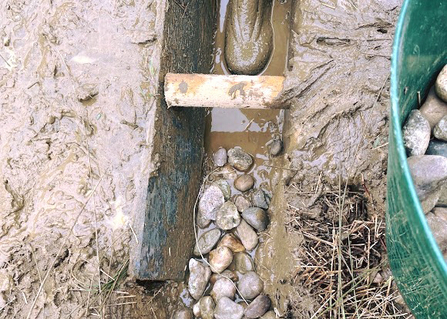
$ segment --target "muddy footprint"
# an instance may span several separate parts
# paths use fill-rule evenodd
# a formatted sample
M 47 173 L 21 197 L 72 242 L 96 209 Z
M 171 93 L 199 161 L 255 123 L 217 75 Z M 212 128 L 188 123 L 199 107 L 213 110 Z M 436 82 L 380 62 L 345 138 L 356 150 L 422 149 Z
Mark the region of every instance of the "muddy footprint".
M 237 74 L 253 75 L 258 74 L 264 69 L 268 62 L 272 53 L 273 47 L 273 31 L 271 21 L 272 0 L 230 0 L 227 11 L 226 19 L 225 42 L 225 55 L 227 66 L 230 72 Z

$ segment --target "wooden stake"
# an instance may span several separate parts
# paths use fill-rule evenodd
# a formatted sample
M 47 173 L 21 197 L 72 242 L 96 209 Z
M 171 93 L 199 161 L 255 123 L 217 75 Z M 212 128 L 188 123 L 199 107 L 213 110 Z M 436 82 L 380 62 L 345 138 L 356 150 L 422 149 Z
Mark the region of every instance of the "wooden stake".
M 168 107 L 206 107 L 260 109 L 273 109 L 286 108 L 289 106 L 281 105 L 278 98 L 283 87 L 284 76 L 256 76 L 234 75 L 189 74 L 180 74 L 168 73 L 165 78 L 164 91 L 165 89 L 165 97 Z

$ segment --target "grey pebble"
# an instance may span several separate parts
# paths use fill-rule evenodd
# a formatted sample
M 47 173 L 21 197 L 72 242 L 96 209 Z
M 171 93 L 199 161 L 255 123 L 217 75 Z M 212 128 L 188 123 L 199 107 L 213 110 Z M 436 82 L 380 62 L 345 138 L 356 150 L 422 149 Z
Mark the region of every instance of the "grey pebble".
M 228 163 L 238 170 L 241 171 L 246 171 L 252 166 L 253 162 L 253 160 L 251 156 L 240 148 L 233 148 L 228 151 Z
M 250 299 L 250 300 L 255 298 L 260 294 L 261 294 L 264 288 L 264 283 L 260 277 L 253 271 L 247 273 L 239 280 L 238 284 L 238 288 L 241 295 L 246 299 Z
M 224 166 L 227 162 L 227 152 L 225 148 L 219 148 L 213 155 L 213 160 L 216 166 L 220 167 Z
M 421 155 L 425 154 L 429 144 L 431 131 L 429 122 L 424 118 L 419 110 L 412 110 L 403 128 L 403 138 L 405 147 L 407 151 L 408 156 L 412 156 Z
M 198 211 L 197 216 L 197 223 L 200 228 L 204 228 L 208 226 L 212 220 L 216 220 L 216 215 L 217 209 L 221 207 L 225 203 L 224 195 L 222 191 L 217 185 L 212 185 L 205 189 L 205 190 L 199 201 Z
M 429 123 L 432 130 L 435 126 L 447 113 L 447 103 L 443 102 L 437 95 L 433 86 L 430 90 L 424 103 L 420 109 L 421 114 L 427 119 Z
M 444 116 L 438 123 L 435 127 L 433 131 L 434 136 L 438 139 L 443 141 L 447 141 L 447 116 Z
M 255 271 L 255 266 L 253 260 L 249 254 L 242 252 L 240 253 L 236 253 L 233 258 L 233 262 L 232 265 L 234 266 L 234 270 L 235 270 L 242 274 L 245 274 L 251 271 Z
M 239 212 L 243 212 L 245 209 L 250 207 L 251 206 L 251 202 L 243 196 L 242 195 L 238 195 L 234 198 L 234 202 Z
M 219 278 L 214 284 L 211 293 L 211 295 L 216 302 L 219 300 L 223 297 L 227 297 L 233 300 L 234 300 L 236 292 L 236 287 L 234 283 L 230 280 L 225 278 Z
M 215 181 L 213 184 L 220 188 L 224 196 L 225 201 L 226 200 L 230 199 L 231 195 L 231 188 L 227 181 L 222 179 Z
M 190 275 L 188 282 L 188 290 L 192 297 L 197 300 L 201 297 L 208 283 L 208 281 L 211 275 L 211 271 L 209 267 L 194 259 L 190 259 L 189 264 Z
M 259 189 L 254 192 L 253 191 L 252 198 L 253 206 L 259 207 L 264 209 L 268 209 L 269 207 L 269 200 L 267 196 L 263 190 L 261 189 Z
M 426 155 L 438 155 L 442 156 L 447 157 L 447 142 L 441 141 L 434 139 L 430 141 L 427 151 L 426 150 Z
M 264 231 L 267 227 L 269 220 L 268 215 L 264 209 L 257 207 L 250 207 L 243 211 L 242 216 L 242 217 L 248 224 L 254 228 L 259 231 Z
M 241 220 L 241 217 L 235 205 L 235 204 L 230 201 L 227 201 L 221 206 L 217 212 L 216 219 L 216 224 L 220 229 L 225 230 L 230 230 L 238 226 Z
M 191 310 L 186 308 L 181 307 L 183 308 L 179 309 L 177 309 L 174 313 L 171 318 L 174 319 L 193 319 L 193 314 Z
M 259 318 L 264 319 L 277 319 L 276 315 L 274 311 L 270 311 L 266 312 L 262 317 Z
M 245 310 L 245 316 L 248 318 L 258 318 L 265 314 L 269 309 L 271 305 L 271 302 L 269 297 L 265 295 L 260 295 L 254 299 Z
M 281 140 L 279 139 L 275 139 L 270 145 L 269 150 L 270 148 L 270 154 L 273 156 L 277 156 L 281 153 L 283 146 L 283 144 Z
M 435 89 L 437 94 L 439 98 L 445 102 L 447 102 L 447 65 L 445 65 L 439 74 L 436 80 L 435 85 Z
M 245 220 L 241 220 L 240 224 L 239 225 L 236 229 L 235 233 L 239 238 L 246 249 L 247 250 L 249 251 L 253 249 L 257 246 L 258 242 L 258 237 L 256 233 L 253 229 Z
M 198 240 L 194 248 L 194 255 L 196 256 L 200 256 L 200 252 L 204 255 L 211 251 L 215 246 L 219 240 L 221 235 L 221 230 L 217 228 L 214 228 L 202 234 Z M 199 252 L 199 248 L 200 246 L 200 250 Z
M 240 319 L 243 317 L 244 313 L 244 307 L 236 303 L 230 299 L 226 297 L 222 297 L 218 302 L 214 312 L 215 319 Z

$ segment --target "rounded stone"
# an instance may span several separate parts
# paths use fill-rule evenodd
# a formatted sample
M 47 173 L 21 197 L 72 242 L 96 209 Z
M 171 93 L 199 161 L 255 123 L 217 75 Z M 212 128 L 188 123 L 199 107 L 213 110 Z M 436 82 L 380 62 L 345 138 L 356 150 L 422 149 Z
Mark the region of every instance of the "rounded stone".
M 275 139 L 269 146 L 270 155 L 273 156 L 278 156 L 281 152 L 283 148 L 283 144 L 281 140 L 279 139 Z
M 252 299 L 256 298 L 259 294 L 261 294 L 264 288 L 264 284 L 260 277 L 253 271 L 251 271 L 242 276 L 238 283 L 238 288 L 241 295 L 246 299 Z
M 438 97 L 445 102 L 447 102 L 447 65 L 443 67 L 436 80 L 435 85 L 435 90 Z
M 234 269 L 240 273 L 245 274 L 255 270 L 255 266 L 253 260 L 249 254 L 245 253 L 238 253 L 234 255 L 233 260 Z
M 215 175 L 224 179 L 229 180 L 233 180 L 237 178 L 237 173 L 235 169 L 231 165 L 227 164 L 221 168 L 216 170 Z
M 444 116 L 438 123 L 435 127 L 433 131 L 434 136 L 438 139 L 443 141 L 447 141 L 447 116 Z
M 253 160 L 251 156 L 240 148 L 233 148 L 228 151 L 228 163 L 238 170 L 241 171 L 246 171 L 252 166 L 253 162 Z
M 250 201 L 243 196 L 242 195 L 238 195 L 234 198 L 234 202 L 239 212 L 243 212 L 246 209 L 250 207 L 251 205 Z
M 253 187 L 254 183 L 254 178 L 250 175 L 244 174 L 240 176 L 234 181 L 234 187 L 238 190 L 242 192 L 243 192 L 247 191 Z
M 235 272 L 228 269 L 219 274 L 215 273 L 213 273 L 210 278 L 210 283 L 213 284 L 218 280 L 222 278 L 226 278 L 229 279 L 234 282 L 237 282 L 239 279 L 238 275 Z
M 220 229 L 225 230 L 229 230 L 234 228 L 238 226 L 241 220 L 241 217 L 235 205 L 231 201 L 227 201 L 221 206 L 217 212 L 216 219 L 216 224 Z
M 220 273 L 226 269 L 231 263 L 233 259 L 233 254 L 229 248 L 227 247 L 219 247 L 214 250 L 211 251 L 209 255 L 209 262 L 211 266 L 211 270 L 216 273 Z
M 229 248 L 234 253 L 242 252 L 245 251 L 245 248 L 242 243 L 237 237 L 232 234 L 226 234 L 221 240 L 218 245 L 218 247 L 225 246 Z
M 230 280 L 225 278 L 221 278 L 217 280 L 213 286 L 211 293 L 212 298 L 217 302 L 217 301 L 223 297 L 227 297 L 233 300 L 234 300 L 236 292 L 236 287 L 234 283 Z
M 235 232 L 236 236 L 238 236 L 245 248 L 249 251 L 253 249 L 257 246 L 258 242 L 258 237 L 256 233 L 253 229 L 245 220 L 241 220 L 241 221 Z
M 434 87 L 432 87 L 429 92 L 427 97 L 424 103 L 420 109 L 421 114 L 427 119 L 430 125 L 432 130 L 438 122 L 447 114 L 447 104 L 443 101 L 436 95 Z
M 202 295 L 208 283 L 208 281 L 211 275 L 211 271 L 209 267 L 194 259 L 190 259 L 189 264 L 190 274 L 188 282 L 188 290 L 190 294 L 194 299 L 198 300 Z
M 245 310 L 245 313 L 244 313 L 247 318 L 258 318 L 264 315 L 269 309 L 271 305 L 271 302 L 269 297 L 265 295 L 260 295 L 254 299 Z
M 259 317 L 262 319 L 277 319 L 276 315 L 274 311 L 270 311 L 266 312 L 263 316 Z
M 210 185 L 204 192 L 199 201 L 198 211 L 197 218 L 197 223 L 199 227 L 204 228 L 208 226 L 212 220 L 216 220 L 216 215 L 217 209 L 221 207 L 225 203 L 224 195 L 222 191 L 219 187 L 215 185 Z
M 429 144 L 431 131 L 429 122 L 424 118 L 419 110 L 412 110 L 403 128 L 403 138 L 405 147 L 407 151 L 408 156 L 412 156 L 421 155 L 425 154 Z
M 261 208 L 257 207 L 251 207 L 243 211 L 242 216 L 242 217 L 248 224 L 254 228 L 259 231 L 263 231 L 266 229 L 269 222 L 268 213 L 267 215 L 266 211 Z
M 268 209 L 269 207 L 269 201 L 266 194 L 265 193 L 262 189 L 256 190 L 258 191 L 253 192 L 252 197 L 253 206 L 258 207 L 265 209 Z
M 198 305 L 199 303 L 200 311 L 200 318 L 205 319 L 213 319 L 214 317 L 215 302 L 214 302 L 213 298 L 209 296 L 205 296 L 200 299 Z
M 227 181 L 222 179 L 220 179 L 216 181 L 212 184 L 220 188 L 224 196 L 225 201 L 226 200 L 230 199 L 231 195 L 231 188 Z
M 442 156 L 447 157 L 447 142 L 441 141 L 434 139 L 430 141 L 429 146 L 426 152 L 426 155 L 438 155 Z M 237 203 L 235 203 L 236 205 L 237 207 Z
M 244 313 L 244 307 L 236 303 L 229 298 L 225 297 L 222 297 L 217 303 L 217 305 L 214 311 L 214 315 L 215 319 L 240 319 L 243 317 Z
M 215 165 L 219 167 L 220 167 L 224 166 L 227 162 L 227 152 L 225 148 L 219 148 L 213 155 L 213 160 Z
M 201 316 L 200 301 L 195 304 L 194 304 L 193 308 L 192 308 L 194 316 L 198 318 L 202 317 Z
M 171 318 L 174 319 L 193 319 L 193 314 L 191 310 L 186 308 L 180 308 L 182 309 L 177 309 L 174 313 Z
M 219 240 L 221 235 L 221 230 L 217 228 L 208 231 L 201 235 L 196 244 L 194 248 L 194 255 L 196 256 L 200 256 L 201 251 L 202 255 L 209 253 L 215 246 Z M 199 250 L 200 247 L 200 251 Z

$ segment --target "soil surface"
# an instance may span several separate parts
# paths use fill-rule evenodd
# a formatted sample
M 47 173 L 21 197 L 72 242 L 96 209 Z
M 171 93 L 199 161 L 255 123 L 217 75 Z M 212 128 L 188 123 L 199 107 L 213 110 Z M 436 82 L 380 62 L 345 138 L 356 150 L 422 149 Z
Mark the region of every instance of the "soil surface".
M 160 10 L 156 0 L 82 1 L 53 0 L 47 1 L 7 0 L 0 5 L 0 144 L 0 318 L 74 318 L 103 316 L 107 318 L 168 318 L 177 306 L 191 303 L 183 283 L 137 284 L 126 277 L 133 216 L 143 206 L 142 195 L 152 166 L 148 160 L 150 123 L 158 67 Z M 256 261 L 277 315 L 290 318 L 312 318 L 322 303 L 303 279 L 304 248 L 309 243 L 303 234 L 303 220 L 315 220 L 315 215 L 328 211 L 323 202 L 337 203 L 330 193 L 348 183 L 350 192 L 357 193 L 349 203 L 357 203 L 357 196 L 361 196 L 365 223 L 374 220 L 383 226 L 385 207 L 390 54 L 394 28 L 401 4 L 401 0 L 339 1 L 302 0 L 295 2 L 291 13 L 292 25 L 284 102 L 292 105 L 284 117 L 285 154 L 273 163 L 275 167 L 271 186 L 274 194 L 271 210 L 271 225 L 257 252 Z M 380 247 L 376 263 L 385 269 L 384 247 Z M 276 125 L 261 142 L 280 132 Z M 395 314 L 405 318 L 405 311 L 396 308 Z M 224 146 L 210 140 L 208 148 Z M 323 216 L 322 221 L 333 222 L 333 216 Z M 303 213 L 314 217 L 302 218 Z

